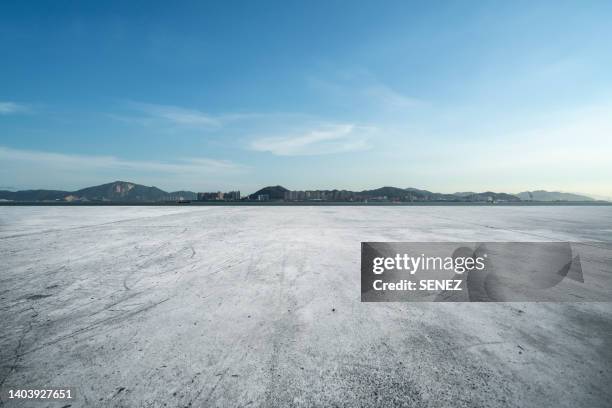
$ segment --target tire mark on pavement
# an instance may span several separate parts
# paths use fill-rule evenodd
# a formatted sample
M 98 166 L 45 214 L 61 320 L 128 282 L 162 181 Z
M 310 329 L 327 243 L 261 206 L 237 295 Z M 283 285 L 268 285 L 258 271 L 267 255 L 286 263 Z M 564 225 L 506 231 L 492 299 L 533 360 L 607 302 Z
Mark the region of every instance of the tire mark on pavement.
M 134 316 L 148 311 L 169 300 L 171 298 L 167 298 L 130 312 L 121 314 L 122 315 L 108 317 L 76 330 L 66 335 L 61 336 L 51 341 L 45 343 L 37 347 L 30 349 L 18 354 L 19 358 L 60 342 L 69 339 L 78 335 L 95 329 L 104 325 L 108 325 L 126 320 Z M 3 365 L 6 362 L 2 362 Z

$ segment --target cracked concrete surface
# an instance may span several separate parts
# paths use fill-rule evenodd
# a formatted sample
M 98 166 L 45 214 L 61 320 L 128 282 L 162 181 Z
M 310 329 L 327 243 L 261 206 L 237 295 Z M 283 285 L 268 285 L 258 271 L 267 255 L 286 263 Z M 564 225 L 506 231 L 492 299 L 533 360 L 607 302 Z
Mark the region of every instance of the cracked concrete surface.
M 360 241 L 612 241 L 612 207 L 568 206 L 532 207 L 0 207 L 0 383 L 4 388 L 73 387 L 77 397 L 72 401 L 29 402 L 1 399 L 4 406 L 186 407 L 233 406 L 286 407 L 290 406 L 561 407 L 607 407 L 612 397 L 612 303 L 405 304 L 401 303 L 360 303 Z M 593 284 L 611 285 L 609 280 Z

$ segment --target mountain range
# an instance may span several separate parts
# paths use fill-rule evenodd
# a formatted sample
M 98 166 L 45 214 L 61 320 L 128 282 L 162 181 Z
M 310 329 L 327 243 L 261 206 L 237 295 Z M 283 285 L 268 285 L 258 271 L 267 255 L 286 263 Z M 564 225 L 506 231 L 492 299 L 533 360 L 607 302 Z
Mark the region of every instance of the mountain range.
M 571 193 L 554 192 L 550 192 L 542 190 L 538 190 L 534 191 L 523 192 L 516 195 L 523 201 L 595 201 L 593 198 Z
M 167 192 L 156 187 L 151 187 L 123 181 L 114 182 L 73 191 L 53 190 L 30 190 L 14 191 L 0 190 L 0 200 L 5 201 L 28 202 L 42 202 L 57 201 L 70 202 L 74 201 L 105 202 L 155 202 L 189 200 L 196 200 L 197 193 L 189 191 Z M 319 194 L 328 197 L 342 197 L 342 201 L 353 200 L 361 201 L 370 200 L 411 201 L 446 201 L 469 202 L 503 201 L 507 202 L 530 201 L 595 201 L 589 197 L 570 193 L 550 192 L 542 190 L 524 192 L 514 195 L 505 193 L 487 192 L 459 192 L 452 194 L 439 193 L 413 188 L 401 188 L 387 186 L 375 189 L 359 191 L 337 190 L 316 190 Z M 250 195 L 248 199 L 257 199 L 263 197 L 272 200 L 282 200 L 289 190 L 278 185 L 265 187 Z
M 196 193 L 188 191 L 166 192 L 156 187 L 150 187 L 129 182 L 118 181 L 97 186 L 89 187 L 74 191 L 50 190 L 27 190 L 12 192 L 13 191 L 0 190 L 0 199 L 11 201 L 24 201 L 28 202 L 45 201 L 91 201 L 110 202 L 114 201 L 137 202 L 147 202 L 185 200 L 192 200 L 196 199 Z
M 468 193 L 459 193 L 449 194 L 437 193 L 426 190 L 411 188 L 382 187 L 374 190 L 367 190 L 357 193 L 357 195 L 364 198 L 377 197 L 386 197 L 391 200 L 396 199 L 410 201 L 469 201 L 473 202 L 488 201 L 506 201 L 510 202 L 521 201 L 518 197 L 511 194 L 490 192 L 476 193 L 472 192 Z

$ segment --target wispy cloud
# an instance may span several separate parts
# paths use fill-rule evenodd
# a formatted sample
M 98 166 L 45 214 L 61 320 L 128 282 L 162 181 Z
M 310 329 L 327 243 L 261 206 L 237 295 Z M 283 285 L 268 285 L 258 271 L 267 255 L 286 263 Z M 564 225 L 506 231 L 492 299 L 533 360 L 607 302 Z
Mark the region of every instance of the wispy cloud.
M 6 115 L 15 114 L 26 113 L 30 111 L 29 107 L 25 105 L 13 102 L 7 101 L 0 101 L 0 115 Z
M 131 102 L 127 105 L 130 109 L 139 113 L 139 116 L 132 119 L 140 120 L 143 123 L 149 123 L 155 120 L 159 120 L 164 121 L 170 124 L 181 126 L 201 128 L 216 128 L 222 126 L 222 120 L 219 118 L 196 109 L 189 109 L 181 107 L 169 105 L 165 105 L 137 102 Z
M 312 115 L 303 113 L 276 111 L 268 112 L 245 111 L 215 113 L 215 114 L 192 108 L 143 102 L 129 101 L 121 105 L 121 114 L 114 113 L 109 116 L 115 119 L 145 125 L 157 125 L 163 123 L 171 125 L 204 129 L 215 129 L 229 125 L 243 123 L 252 124 L 313 119 Z
M 185 131 L 189 128 L 203 131 L 216 130 L 216 136 L 230 134 L 232 139 L 250 134 L 249 141 L 239 147 L 262 152 L 269 152 L 278 156 L 294 156 L 319 155 L 357 151 L 369 148 L 368 139 L 375 128 L 370 126 L 361 126 L 353 123 L 329 122 L 313 115 L 293 112 L 227 112 L 214 115 L 197 110 L 174 106 L 137 102 L 130 102 L 125 105 L 132 113 L 136 112 L 139 114 L 130 116 L 112 115 L 115 119 L 150 127 L 157 126 L 163 129 L 170 129 L 174 131 Z M 377 89 L 378 94 L 385 92 L 386 98 L 393 99 L 396 104 L 406 104 L 410 102 L 386 89 Z
M 420 106 L 424 104 L 422 100 L 413 97 L 407 96 L 399 92 L 384 84 L 380 83 L 364 88 L 362 92 L 366 98 L 370 98 L 377 103 L 386 108 L 397 109 L 406 109 Z
M 238 176 L 249 171 L 249 167 L 227 160 L 196 157 L 181 158 L 173 161 L 129 160 L 113 156 L 91 155 L 80 155 L 16 149 L 0 146 L 0 174 L 5 181 L 24 186 L 33 186 L 40 185 L 40 174 L 45 174 L 45 181 L 54 180 L 63 188 L 80 183 L 90 183 L 94 180 L 107 181 L 118 179 L 137 180 L 146 181 L 152 184 L 164 184 L 171 189 L 179 184 L 194 187 L 201 186 L 210 180 L 225 180 L 229 177 Z
M 323 77 L 312 76 L 307 78 L 310 87 L 321 95 L 323 101 L 335 103 L 345 106 L 353 105 L 358 112 L 365 107 L 369 115 L 403 112 L 410 109 L 417 108 L 429 105 L 429 102 L 406 92 L 380 80 L 374 75 L 363 69 L 347 69 L 334 72 Z
M 76 155 L 38 151 L 14 149 L 0 146 L 0 158 L 4 161 L 21 161 L 39 163 L 77 171 L 88 169 L 97 168 L 127 170 L 139 170 L 172 173 L 201 173 L 206 174 L 231 171 L 243 171 L 246 167 L 227 160 L 204 158 L 183 158 L 173 162 L 134 160 L 127 160 L 112 156 L 86 155 Z
M 256 139 L 251 142 L 250 146 L 252 150 L 270 153 L 281 156 L 319 155 L 324 154 L 340 153 L 367 149 L 368 145 L 367 141 L 369 132 L 373 130 L 372 128 L 363 127 L 352 124 L 336 124 L 332 125 L 328 125 L 296 134 L 285 136 L 261 137 Z

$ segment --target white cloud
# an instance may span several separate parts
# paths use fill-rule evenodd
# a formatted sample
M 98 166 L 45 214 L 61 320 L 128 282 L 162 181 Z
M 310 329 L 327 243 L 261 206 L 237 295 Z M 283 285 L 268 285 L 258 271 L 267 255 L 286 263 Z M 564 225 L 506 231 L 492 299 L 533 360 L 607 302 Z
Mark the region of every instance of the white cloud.
M 120 179 L 164 186 L 169 189 L 181 186 L 196 188 L 205 184 L 214 185 L 235 176 L 239 176 L 248 171 L 248 167 L 226 160 L 206 158 L 184 158 L 174 161 L 128 160 L 112 156 L 90 155 L 79 155 L 15 149 L 0 146 L 0 182 L 29 188 L 34 186 L 68 188 Z
M 375 85 L 367 87 L 362 91 L 364 95 L 380 104 L 383 108 L 400 109 L 406 109 L 420 106 L 424 104 L 422 100 L 412 97 L 404 95 L 386 85 L 380 83 Z
M 60 168 L 79 170 L 100 168 L 109 169 L 136 170 L 145 170 L 169 173 L 180 173 L 191 172 L 208 174 L 229 171 L 243 171 L 245 167 L 230 161 L 206 158 L 184 158 L 174 162 L 149 161 L 137 160 L 126 160 L 112 156 L 78 155 L 14 149 L 0 146 L 0 158 L 4 161 L 16 161 L 36 163 L 56 166 Z
M 30 109 L 26 105 L 20 104 L 14 102 L 6 101 L 0 101 L 0 115 L 7 115 L 12 114 L 27 113 Z
M 155 119 L 175 125 L 188 127 L 203 128 L 216 128 L 222 126 L 222 119 L 198 110 L 169 105 L 164 105 L 136 102 L 129 102 L 128 107 L 142 114 L 143 117 L 131 118 L 142 123 L 150 123 Z
M 195 109 L 177 106 L 142 102 L 130 101 L 123 104 L 123 112 L 109 114 L 108 116 L 117 120 L 147 126 L 169 125 L 176 128 L 195 128 L 203 130 L 212 129 L 217 129 L 231 125 L 256 126 L 309 120 L 313 120 L 313 116 L 302 113 L 277 111 L 269 112 L 227 112 L 212 114 Z
M 368 148 L 368 135 L 366 135 L 374 129 L 348 124 L 337 124 L 333 125 L 328 125 L 297 134 L 286 136 L 263 137 L 253 140 L 250 145 L 252 150 L 264 152 L 269 152 L 281 156 L 319 155 L 364 150 Z
M 371 117 L 379 115 L 385 115 L 394 114 L 394 115 L 430 105 L 428 101 L 422 99 L 409 94 L 387 83 L 381 81 L 368 71 L 363 69 L 348 69 L 333 73 L 325 78 L 311 76 L 307 78 L 309 86 L 321 95 L 322 103 L 331 103 L 346 106 L 353 106 L 355 112 L 360 112 L 360 115 L 366 114 Z

